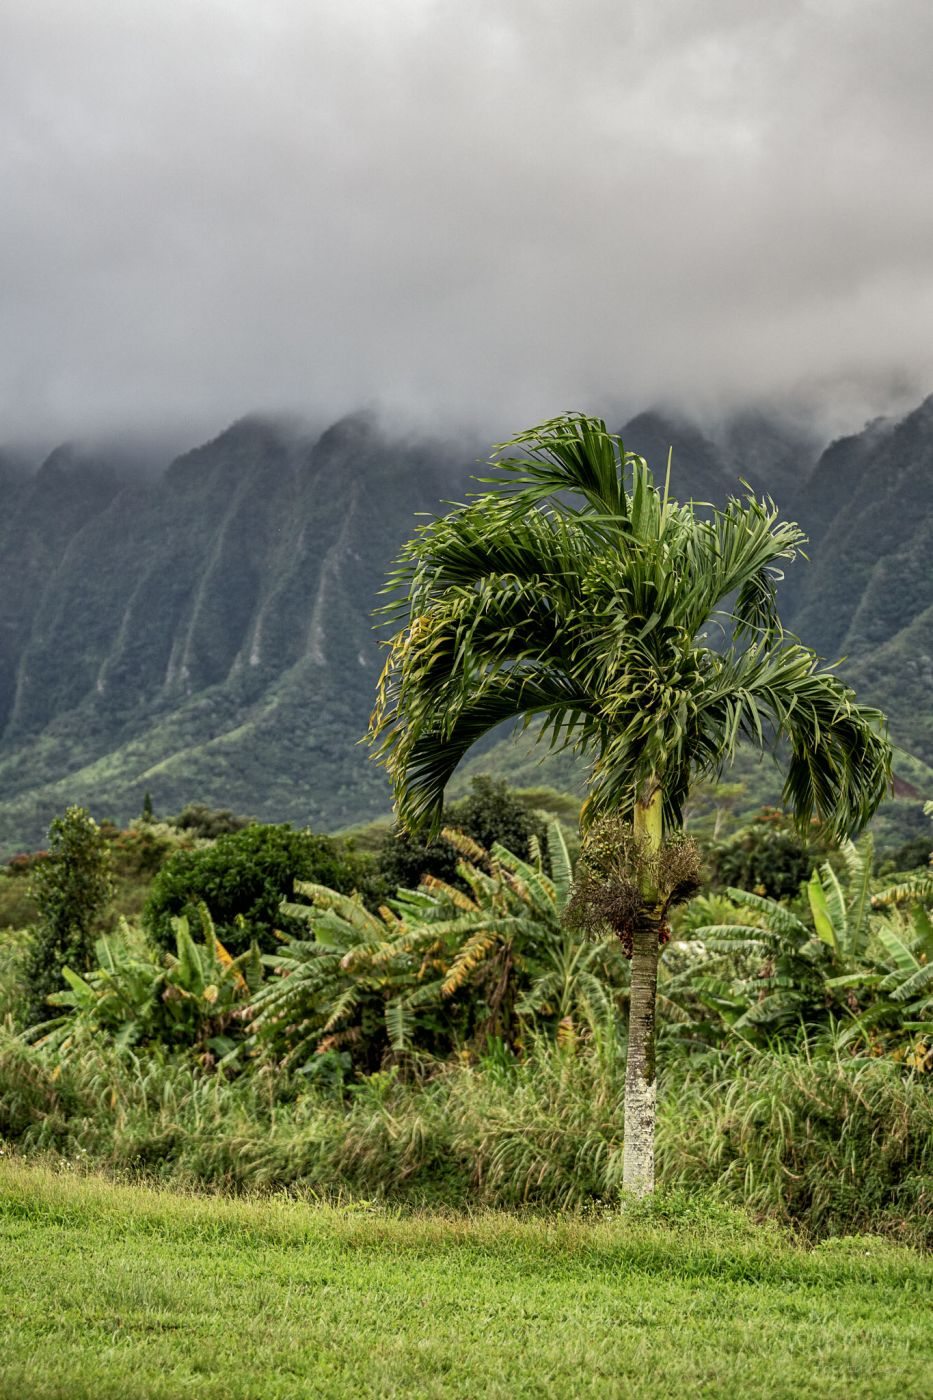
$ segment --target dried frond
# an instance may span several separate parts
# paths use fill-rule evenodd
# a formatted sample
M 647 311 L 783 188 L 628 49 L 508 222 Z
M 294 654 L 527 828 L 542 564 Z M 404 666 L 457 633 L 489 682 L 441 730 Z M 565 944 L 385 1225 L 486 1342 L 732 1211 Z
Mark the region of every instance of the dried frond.
M 495 934 L 482 929 L 467 940 L 455 958 L 442 983 L 441 992 L 444 997 L 449 997 L 460 988 L 479 964 L 484 961 L 488 953 L 499 945 Z
M 457 908 L 467 912 L 476 912 L 478 907 L 463 891 L 443 880 L 427 872 L 421 879 L 420 888 L 427 890 L 431 893 L 439 895 Z
M 469 862 L 481 865 L 487 864 L 489 860 L 489 854 L 482 845 L 458 829 L 446 827 L 441 830 L 441 837 Z
M 634 932 L 648 925 L 657 929 L 662 943 L 670 937 L 666 916 L 673 906 L 687 902 L 700 886 L 700 856 L 696 843 L 682 834 L 666 839 L 655 853 L 635 832 L 632 824 L 617 817 L 604 817 L 591 826 L 583 846 L 565 916 L 566 924 L 591 936 L 602 936 L 609 928 L 621 939 L 626 956 L 630 956 Z
M 362 1034 L 359 1027 L 352 1027 L 345 1030 L 323 1036 L 316 1045 L 316 1054 L 323 1054 L 331 1050 L 338 1049 L 342 1046 L 358 1044 L 362 1039 Z

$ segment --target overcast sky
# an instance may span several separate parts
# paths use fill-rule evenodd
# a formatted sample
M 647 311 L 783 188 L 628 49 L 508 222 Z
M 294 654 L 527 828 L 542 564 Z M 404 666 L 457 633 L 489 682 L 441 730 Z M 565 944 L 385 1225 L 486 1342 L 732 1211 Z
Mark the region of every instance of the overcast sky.
M 933 390 L 933 4 L 912 0 L 330 0 L 2 0 L 0 7 L 0 439 L 162 425 L 212 429 L 249 410 L 290 408 L 330 418 L 363 402 L 383 402 L 405 413 L 516 427 L 567 408 L 633 409 L 659 400 L 708 409 L 759 396 L 820 400 L 834 421 L 906 405 Z

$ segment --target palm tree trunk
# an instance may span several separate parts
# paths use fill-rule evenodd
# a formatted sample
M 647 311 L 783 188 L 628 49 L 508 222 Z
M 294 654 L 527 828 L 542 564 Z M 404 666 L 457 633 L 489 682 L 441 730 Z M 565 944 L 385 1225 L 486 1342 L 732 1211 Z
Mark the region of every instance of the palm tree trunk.
M 623 1172 L 623 1188 L 638 1196 L 649 1194 L 654 1188 L 655 1118 L 656 1112 L 655 1016 L 659 947 L 658 891 L 654 879 L 649 874 L 643 884 L 643 918 L 633 936 L 627 1063 L 626 1067 Z M 660 848 L 662 840 L 662 792 L 659 784 L 653 780 L 643 786 L 635 805 L 634 822 L 635 832 L 652 854 Z

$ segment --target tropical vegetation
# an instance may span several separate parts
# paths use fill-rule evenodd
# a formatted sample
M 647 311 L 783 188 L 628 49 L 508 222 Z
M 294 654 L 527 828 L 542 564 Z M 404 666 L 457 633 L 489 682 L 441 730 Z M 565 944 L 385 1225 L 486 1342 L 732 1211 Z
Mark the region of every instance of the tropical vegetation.
M 797 555 L 806 537 L 765 499 L 731 499 L 723 509 L 678 504 L 670 495 L 670 477 L 659 490 L 643 457 L 628 451 L 599 419 L 571 414 L 529 430 L 499 449 L 491 491 L 423 527 L 405 549 L 389 585 L 397 594 L 386 610 L 396 625 L 371 726 L 393 783 L 397 812 L 406 828 L 436 827 L 445 789 L 459 763 L 478 740 L 504 721 L 540 719 L 539 736 L 556 748 L 575 747 L 593 760 L 584 820 L 602 815 L 632 824 L 624 861 L 614 869 L 617 916 L 601 905 L 603 923 L 621 937 L 632 960 L 628 1021 L 625 1185 L 641 1193 L 653 1188 L 656 1085 L 656 996 L 659 948 L 667 933 L 668 910 L 699 884 L 682 836 L 684 807 L 696 778 L 716 779 L 734 755 L 740 738 L 761 748 L 786 745 L 784 800 L 802 827 L 815 818 L 828 835 L 844 838 L 866 826 L 891 782 L 891 751 L 880 711 L 858 706 L 851 691 L 806 648 L 782 630 L 775 588 L 783 565 Z M 596 843 L 604 847 L 607 835 L 596 826 Z
M 424 530 L 403 561 L 389 615 L 399 621 L 376 722 L 397 787 L 399 816 L 337 835 L 264 824 L 196 802 L 169 818 L 150 799 L 124 828 L 72 807 L 52 825 L 47 850 L 19 855 L 0 871 L 0 1108 L 2 1227 L 35 1245 L 47 1195 L 38 1158 L 62 1181 L 77 1171 L 178 1188 L 313 1201 L 383 1222 L 429 1211 L 517 1211 L 542 1217 L 526 1228 L 594 1240 L 602 1222 L 646 1240 L 663 1219 L 724 1241 L 704 1257 L 715 1274 L 738 1238 L 779 1264 L 784 1288 L 799 1259 L 889 1260 L 933 1245 L 933 903 L 929 826 L 909 840 L 868 818 L 890 768 L 884 726 L 776 622 L 773 574 L 800 542 L 767 502 L 750 499 L 717 510 L 677 506 L 596 422 L 550 425 L 557 451 L 542 460 L 538 437 L 496 475 L 495 490 Z M 578 742 L 595 763 L 581 844 L 579 799 L 541 784 L 518 792 L 473 770 L 445 802 L 449 736 L 460 752 L 510 704 L 561 751 Z M 787 775 L 784 810 L 756 805 L 748 747 L 774 747 Z M 633 1070 L 660 1058 L 653 1142 L 632 1131 Z M 634 1196 L 653 1147 L 657 1192 L 637 1203 Z M 575 471 L 588 481 L 584 495 L 553 491 Z M 17 1353 L 10 1376 L 33 1378 L 27 1355 Z M 172 1195 L 168 1211 L 183 1220 L 183 1197 Z M 719 772 L 738 743 L 736 770 Z
M 39 914 L 30 951 L 26 978 L 30 993 L 26 1016 L 34 1021 L 42 1015 L 48 995 L 58 989 L 65 965 L 84 970 L 92 963 L 94 943 L 94 926 L 112 895 L 109 849 L 98 825 L 86 810 L 72 805 L 62 816 L 54 819 L 49 829 L 49 848 L 34 874 L 34 885 Z
M 101 915 L 92 967 L 66 970 L 38 1025 L 27 1026 L 30 931 L 4 935 L 0 985 L 8 1018 L 0 1052 L 0 1133 L 19 1149 L 217 1186 L 300 1186 L 441 1203 L 584 1205 L 619 1199 L 623 1181 L 625 1028 L 631 968 L 616 934 L 572 927 L 565 910 L 574 885 L 562 829 L 552 820 L 524 861 L 496 842 L 490 852 L 452 828 L 440 840 L 456 857 L 455 883 L 432 874 L 378 906 L 321 885 L 299 882 L 281 912 L 291 923 L 265 955 L 254 944 L 234 958 L 203 905 L 176 919 L 171 951 L 152 942 L 141 923 L 140 845 L 131 832 L 107 835 L 120 918 Z M 667 1067 L 659 1096 L 658 1171 L 660 1184 L 714 1192 L 817 1236 L 865 1229 L 923 1243 L 929 1236 L 933 1144 L 927 874 L 877 874 L 869 842 L 864 840 L 817 865 L 793 901 L 717 884 L 673 915 L 659 970 L 659 1035 Z M 30 876 L 18 863 L 0 878 L 0 907 L 20 915 Z M 191 834 L 168 827 L 147 837 L 162 843 L 164 859 Z M 720 843 L 698 832 L 697 841 L 714 869 Z

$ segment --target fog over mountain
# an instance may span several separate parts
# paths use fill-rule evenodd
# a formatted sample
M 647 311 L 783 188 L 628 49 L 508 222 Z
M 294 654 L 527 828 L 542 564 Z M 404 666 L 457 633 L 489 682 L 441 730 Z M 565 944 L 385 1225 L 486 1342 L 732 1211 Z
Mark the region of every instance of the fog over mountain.
M 481 448 L 474 440 L 398 434 L 372 413 L 356 413 L 318 432 L 281 420 L 247 416 L 152 477 L 77 444 L 56 448 L 33 476 L 0 466 L 4 508 L 0 515 L 0 855 L 38 842 L 52 815 L 74 800 L 123 821 L 138 813 L 147 791 L 162 814 L 195 800 L 330 829 L 386 812 L 390 801 L 385 777 L 361 744 L 383 660 L 372 619 L 391 561 L 417 522 L 414 514 L 464 497 Z M 805 430 L 746 412 L 720 424 L 714 435 L 690 420 L 644 411 L 622 426 L 625 443 L 663 465 L 669 444 L 674 450 L 673 487 L 679 497 L 722 502 L 744 478 L 756 489 L 770 488 L 811 534 L 813 563 L 795 562 L 780 590 L 782 617 L 830 660 L 844 655 L 843 674 L 890 715 L 899 776 L 914 801 L 897 817 L 901 831 L 925 824 L 918 797 L 933 788 L 933 572 L 933 396 L 899 421 L 886 420 L 821 449 Z M 540 767 L 544 753 L 503 735 L 496 750 L 474 760 L 523 784 L 579 788 L 585 770 L 569 754 Z
M 933 7 L 921 0 L 765 0 L 651 0 L 521 0 L 454 5 L 432 0 L 250 0 L 149 5 L 118 0 L 4 0 L 0 20 L 0 442 L 42 442 L 130 430 L 196 441 L 252 407 L 305 412 L 324 424 L 364 403 L 381 402 L 400 418 L 504 432 L 569 407 L 598 408 L 620 421 L 650 403 L 673 403 L 710 416 L 755 401 L 821 414 L 826 432 L 857 428 L 874 412 L 903 412 L 933 386 L 933 184 L 923 176 L 933 135 Z
M 74 799 L 126 819 L 149 791 L 162 812 L 194 796 L 267 816 L 335 825 L 385 810 L 385 783 L 360 746 L 380 662 L 370 616 L 387 565 L 420 511 L 463 493 L 473 465 L 495 440 L 568 408 L 599 412 L 657 466 L 673 443 L 676 494 L 721 501 L 742 476 L 775 496 L 814 536 L 814 566 L 786 582 L 787 616 L 890 714 L 906 778 L 927 786 L 933 773 L 933 595 L 929 572 L 933 515 L 933 184 L 924 176 L 933 135 L 933 7 L 921 0 L 763 0 L 637 0 L 477 0 L 466 6 L 434 0 L 176 0 L 3 0 L 0 28 L 0 850 L 38 839 L 52 814 Z

